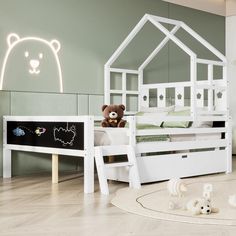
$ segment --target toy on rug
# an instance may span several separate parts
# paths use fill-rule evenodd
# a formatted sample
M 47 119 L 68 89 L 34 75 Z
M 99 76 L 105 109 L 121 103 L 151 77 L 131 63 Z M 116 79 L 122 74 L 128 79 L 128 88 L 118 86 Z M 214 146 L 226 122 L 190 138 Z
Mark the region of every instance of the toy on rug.
M 126 121 L 122 119 L 122 118 L 124 114 L 125 106 L 122 104 L 118 105 L 103 105 L 102 107 L 103 115 L 105 119 L 101 122 L 102 127 L 124 127 L 126 123 Z
M 231 206 L 236 207 L 236 194 L 234 195 L 230 195 L 228 199 L 228 202 Z
M 203 214 L 207 215 L 211 213 L 215 213 L 219 212 L 219 209 L 214 207 L 212 207 L 210 199 L 202 198 L 197 198 L 190 200 L 186 205 L 186 209 L 192 213 L 192 214 L 197 215 Z
M 207 199 L 211 199 L 211 194 L 213 190 L 213 185 L 208 183 L 206 184 L 204 184 L 203 189 L 203 197 Z
M 187 191 L 187 187 L 186 186 L 180 178 L 174 178 L 170 179 L 167 183 L 167 189 L 171 196 L 175 196 L 182 197 L 184 193 L 185 192 Z
M 173 201 L 171 199 L 168 203 L 168 206 L 169 210 L 174 210 L 183 208 L 181 204 Z

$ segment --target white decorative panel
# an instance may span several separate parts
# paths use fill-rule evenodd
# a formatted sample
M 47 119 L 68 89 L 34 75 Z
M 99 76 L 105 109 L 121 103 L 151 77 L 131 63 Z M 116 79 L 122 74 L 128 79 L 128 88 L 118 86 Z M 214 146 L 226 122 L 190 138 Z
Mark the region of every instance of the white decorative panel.
M 157 93 L 158 97 L 158 107 L 166 107 L 166 89 L 164 88 L 159 88 L 158 91 L 158 95 Z
M 178 106 L 182 106 L 180 107 L 184 106 L 184 87 L 176 87 L 175 90 L 175 105 Z

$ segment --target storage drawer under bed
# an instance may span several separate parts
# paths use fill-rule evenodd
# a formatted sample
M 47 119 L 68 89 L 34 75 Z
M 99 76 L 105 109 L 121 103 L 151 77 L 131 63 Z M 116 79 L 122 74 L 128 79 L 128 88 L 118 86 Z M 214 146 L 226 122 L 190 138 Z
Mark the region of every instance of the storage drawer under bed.
M 212 151 L 205 151 L 195 152 L 181 153 L 160 155 L 154 156 L 138 156 L 137 160 L 141 182 L 142 183 L 146 183 L 158 181 L 165 180 L 175 177 L 184 177 L 201 175 L 215 173 L 224 172 L 227 170 L 226 155 L 226 149 L 222 150 L 217 149 Z M 116 168 L 114 169 L 109 169 L 107 173 L 108 179 L 117 180 L 121 181 L 128 182 L 128 171 L 123 168 Z

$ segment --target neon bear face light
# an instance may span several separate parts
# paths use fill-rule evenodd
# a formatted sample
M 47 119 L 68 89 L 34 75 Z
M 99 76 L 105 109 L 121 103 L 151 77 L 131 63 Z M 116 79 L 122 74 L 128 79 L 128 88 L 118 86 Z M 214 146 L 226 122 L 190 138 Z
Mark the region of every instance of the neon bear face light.
M 28 37 L 20 38 L 16 33 L 12 33 L 8 35 L 7 40 L 8 48 L 3 61 L 0 80 L 0 90 L 5 89 L 9 89 L 16 88 L 17 90 L 42 91 L 50 92 L 50 85 L 52 89 L 58 91 L 62 93 L 63 91 L 62 71 L 58 55 L 61 47 L 59 41 L 54 39 L 50 41 L 37 37 Z M 28 86 L 26 88 L 21 86 Z

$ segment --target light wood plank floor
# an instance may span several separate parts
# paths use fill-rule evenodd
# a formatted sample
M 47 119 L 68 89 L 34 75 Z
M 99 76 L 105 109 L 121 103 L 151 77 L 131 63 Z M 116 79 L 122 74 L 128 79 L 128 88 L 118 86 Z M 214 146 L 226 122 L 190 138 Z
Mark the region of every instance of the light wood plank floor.
M 83 178 L 71 173 L 62 176 L 61 183 L 52 185 L 50 175 L 38 175 L 22 177 L 15 177 L 10 180 L 1 180 L 0 189 L 0 236 L 10 235 L 25 236 L 36 236 L 40 235 L 57 236 L 71 235 L 88 236 L 157 236 L 174 235 L 189 236 L 208 235 L 221 236 L 236 235 L 236 227 L 225 227 L 214 225 L 210 226 L 189 224 L 158 220 L 144 217 L 125 212 L 113 206 L 109 202 L 114 195 L 117 189 L 128 186 L 126 184 L 114 182 L 110 184 L 111 195 L 109 197 L 103 196 L 99 193 L 98 184 L 96 180 L 96 193 L 84 195 L 83 190 Z M 234 170 L 233 175 L 236 175 L 236 158 L 234 161 Z

